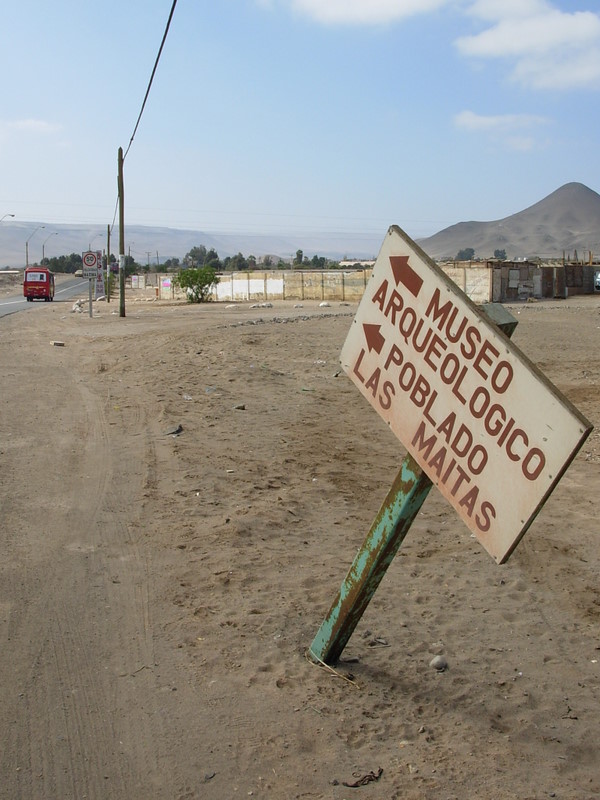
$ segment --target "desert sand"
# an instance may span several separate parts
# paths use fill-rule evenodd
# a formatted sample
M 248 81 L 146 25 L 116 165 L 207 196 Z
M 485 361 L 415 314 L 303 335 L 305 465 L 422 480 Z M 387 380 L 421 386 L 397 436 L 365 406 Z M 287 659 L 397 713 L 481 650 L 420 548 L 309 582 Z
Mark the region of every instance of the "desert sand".
M 279 303 L 268 309 L 247 304 L 191 306 L 129 301 L 125 320 L 117 316 L 117 304 L 96 303 L 93 318 L 71 312 L 71 303 L 42 304 L 0 320 L 0 354 L 2 379 L 0 577 L 0 797 L 47 800 L 222 800 L 235 797 L 436 800 L 472 798 L 583 800 L 600 796 L 600 527 L 600 297 L 509 306 L 520 322 L 512 339 L 597 427 L 507 563 L 498 567 L 434 488 L 334 671 L 312 663 L 305 655 L 404 457 L 403 448 L 342 372 L 337 359 L 357 306 Z M 440 673 L 429 664 L 439 654 L 449 667 Z

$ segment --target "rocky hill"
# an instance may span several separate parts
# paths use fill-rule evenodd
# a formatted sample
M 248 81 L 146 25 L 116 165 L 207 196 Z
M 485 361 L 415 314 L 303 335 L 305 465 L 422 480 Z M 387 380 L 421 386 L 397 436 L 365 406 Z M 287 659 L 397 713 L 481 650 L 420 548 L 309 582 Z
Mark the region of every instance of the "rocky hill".
M 522 211 L 502 219 L 488 222 L 469 221 L 455 224 L 427 238 L 419 240 L 420 246 L 434 259 L 454 258 L 461 249 L 470 248 L 475 249 L 475 257 L 485 258 L 493 256 L 495 250 L 505 250 L 507 258 L 514 259 L 537 256 L 552 258 L 562 257 L 563 252 L 572 255 L 576 249 L 580 257 L 591 250 L 596 255 L 600 254 L 600 195 L 582 184 L 573 182 L 564 185 L 542 200 Z

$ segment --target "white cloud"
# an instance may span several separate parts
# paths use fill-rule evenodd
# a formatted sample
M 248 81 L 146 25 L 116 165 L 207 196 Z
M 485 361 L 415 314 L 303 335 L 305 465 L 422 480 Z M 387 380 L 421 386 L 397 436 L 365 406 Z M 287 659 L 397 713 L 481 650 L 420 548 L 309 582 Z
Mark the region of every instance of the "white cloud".
M 587 51 L 576 52 L 550 53 L 535 57 L 524 57 L 519 60 L 513 72 L 514 79 L 523 84 L 536 89 L 551 89 L 564 90 L 583 87 L 600 88 L 600 45 Z
M 465 14 L 481 29 L 477 32 L 459 38 L 454 42 L 460 53 L 469 58 L 505 60 L 509 65 L 511 78 L 527 88 L 565 90 L 575 88 L 600 88 L 600 13 L 593 11 L 564 11 L 549 0 L 255 0 L 260 5 L 267 8 L 280 2 L 321 24 L 338 25 L 373 25 L 397 22 L 418 14 L 428 14 L 446 6 Z
M 523 114 L 481 115 L 471 111 L 463 111 L 455 116 L 454 121 L 457 128 L 471 132 L 484 134 L 493 142 L 511 150 L 525 151 L 532 150 L 536 144 L 535 134 L 539 128 L 549 123 L 547 118 L 536 115 Z
M 525 86 L 538 89 L 565 89 L 579 87 L 600 87 L 600 15 L 590 12 L 566 13 L 552 6 L 545 0 L 477 0 L 468 9 L 470 15 L 492 25 L 477 34 L 459 38 L 454 44 L 463 55 L 485 59 L 497 58 L 511 60 L 514 64 L 512 78 Z
M 537 115 L 519 114 L 490 115 L 486 116 L 477 114 L 471 111 L 463 111 L 455 116 L 455 124 L 460 128 L 472 131 L 485 131 L 494 130 L 511 131 L 517 129 L 527 129 L 545 124 L 549 121 L 545 118 Z
M 418 14 L 430 12 L 448 4 L 452 0 L 292 0 L 292 6 L 298 11 L 312 18 L 321 23 L 330 24 L 374 24 L 389 23 Z

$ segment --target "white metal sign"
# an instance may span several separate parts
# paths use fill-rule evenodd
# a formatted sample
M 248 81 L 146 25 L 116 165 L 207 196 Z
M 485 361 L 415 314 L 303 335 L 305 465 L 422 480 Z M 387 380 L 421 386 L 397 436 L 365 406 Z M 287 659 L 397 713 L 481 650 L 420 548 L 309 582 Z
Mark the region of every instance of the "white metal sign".
M 87 251 L 82 254 L 82 277 L 96 280 L 98 269 L 101 265 L 101 254 L 97 251 Z M 100 260 L 98 257 L 100 254 Z
M 96 258 L 97 268 L 95 278 L 95 292 L 94 296 L 96 300 L 100 297 L 105 297 L 104 276 L 102 261 L 102 251 L 96 251 Z
M 490 553 L 500 563 L 506 560 L 547 498 L 593 427 L 432 261 L 398 226 L 390 227 L 340 356 L 344 370 Z

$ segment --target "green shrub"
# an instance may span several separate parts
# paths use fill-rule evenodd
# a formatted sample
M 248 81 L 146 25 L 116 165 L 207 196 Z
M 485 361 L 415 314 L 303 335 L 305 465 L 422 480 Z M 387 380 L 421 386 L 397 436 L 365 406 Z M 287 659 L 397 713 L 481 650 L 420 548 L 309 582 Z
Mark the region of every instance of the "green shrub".
M 193 303 L 200 303 L 210 301 L 212 288 L 218 284 L 219 280 L 215 270 L 209 266 L 205 266 L 197 268 L 195 267 L 180 270 L 178 274 L 173 278 L 174 285 L 186 291 L 188 302 Z

